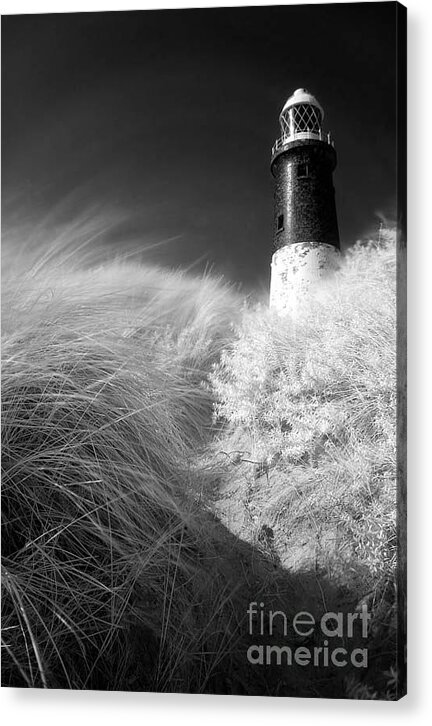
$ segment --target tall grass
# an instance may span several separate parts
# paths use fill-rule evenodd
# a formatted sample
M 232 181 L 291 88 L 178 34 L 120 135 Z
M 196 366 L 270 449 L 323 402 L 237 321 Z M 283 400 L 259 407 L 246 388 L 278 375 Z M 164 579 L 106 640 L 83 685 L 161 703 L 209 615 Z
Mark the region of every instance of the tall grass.
M 57 240 L 40 249 L 40 230 L 29 236 L 36 243 L 18 256 L 6 242 L 3 259 L 2 374 L 2 564 L 3 684 L 29 687 L 303 695 L 341 695 L 341 674 L 313 673 L 293 668 L 282 676 L 280 670 L 247 666 L 247 603 L 258 600 L 292 613 L 309 608 L 314 613 L 333 605 L 347 610 L 372 588 L 375 613 L 375 644 L 393 652 L 393 588 L 395 564 L 395 263 L 393 242 L 358 247 L 349 253 L 338 275 L 319 289 L 296 320 L 280 319 L 264 309 L 242 309 L 238 295 L 208 274 L 198 277 L 120 258 L 109 261 L 93 251 L 101 230 L 96 222 L 61 231 Z M 347 682 L 345 695 L 373 697 L 371 687 Z
M 227 547 L 212 518 L 200 509 L 189 492 L 195 491 L 194 449 L 205 442 L 211 422 L 211 400 L 202 383 L 223 346 L 238 304 L 234 295 L 218 281 L 118 261 L 81 270 L 74 257 L 65 253 L 29 258 L 19 268 L 5 263 L 3 289 L 3 383 L 2 398 L 3 490 L 2 523 L 3 603 L 3 684 L 39 687 L 210 691 L 234 633 L 231 626 L 238 587 L 224 553 Z

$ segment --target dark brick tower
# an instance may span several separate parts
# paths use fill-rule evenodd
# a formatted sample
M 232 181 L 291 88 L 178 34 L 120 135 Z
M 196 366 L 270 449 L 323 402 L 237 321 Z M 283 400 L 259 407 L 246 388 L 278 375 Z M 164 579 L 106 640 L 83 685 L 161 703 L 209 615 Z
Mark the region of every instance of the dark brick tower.
M 274 222 L 270 306 L 281 312 L 295 311 L 302 296 L 310 290 L 314 281 L 337 266 L 339 254 L 339 235 L 332 175 L 336 165 L 336 153 L 329 134 L 324 139 L 322 130 L 323 110 L 317 100 L 306 89 L 298 89 L 287 101 L 280 115 L 281 136 L 272 148 L 271 170 L 274 178 Z

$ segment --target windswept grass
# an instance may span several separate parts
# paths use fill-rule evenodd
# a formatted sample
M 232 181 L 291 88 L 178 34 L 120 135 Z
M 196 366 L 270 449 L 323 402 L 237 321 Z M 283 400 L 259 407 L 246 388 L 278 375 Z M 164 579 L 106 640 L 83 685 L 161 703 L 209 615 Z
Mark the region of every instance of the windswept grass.
M 89 251 L 100 233 L 97 224 L 62 231 L 58 240 L 39 251 L 40 231 L 34 233 L 36 247 L 17 257 L 7 243 L 3 263 L 2 308 L 2 565 L 3 685 L 31 687 L 395 698 L 395 599 L 395 258 L 393 242 L 356 247 L 331 282 L 324 284 L 295 320 L 277 318 L 264 309 L 243 309 L 238 296 L 218 279 L 172 271 L 119 258 L 108 262 Z M 370 646 L 375 665 L 361 683 L 357 674 L 299 668 L 257 667 L 247 662 L 248 632 L 245 620 L 249 601 L 259 601 L 292 615 L 307 608 L 318 617 L 325 610 L 351 611 L 365 595 L 374 612 Z
M 6 264 L 3 297 L 2 465 L 3 469 L 2 544 L 3 568 L 3 684 L 36 687 L 172 690 L 209 690 L 231 645 L 237 586 L 224 552 L 227 547 L 213 520 L 188 495 L 195 487 L 194 450 L 206 441 L 211 421 L 211 399 L 201 383 L 220 353 L 236 309 L 236 297 L 218 281 L 119 262 L 83 269 L 48 255 L 41 264 L 37 259 L 18 275 Z

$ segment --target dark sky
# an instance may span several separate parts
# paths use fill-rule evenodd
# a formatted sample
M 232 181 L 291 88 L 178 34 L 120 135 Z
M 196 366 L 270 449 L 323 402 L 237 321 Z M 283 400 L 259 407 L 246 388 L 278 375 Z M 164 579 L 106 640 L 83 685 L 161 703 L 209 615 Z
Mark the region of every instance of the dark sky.
M 324 129 L 331 131 L 339 158 L 334 180 L 342 246 L 346 246 L 378 224 L 376 214 L 393 215 L 396 177 L 396 2 L 370 3 L 192 10 L 9 16 L 2 18 L 3 215 L 6 225 L 13 215 L 28 219 L 49 213 L 72 218 L 94 205 L 112 215 L 126 216 L 118 244 L 140 239 L 142 243 L 172 240 L 152 253 L 158 261 L 170 265 L 209 264 L 247 287 L 267 285 L 272 233 L 272 180 L 269 167 L 271 146 L 279 134 L 278 115 L 287 97 L 298 87 L 305 87 L 317 96 L 325 112 Z

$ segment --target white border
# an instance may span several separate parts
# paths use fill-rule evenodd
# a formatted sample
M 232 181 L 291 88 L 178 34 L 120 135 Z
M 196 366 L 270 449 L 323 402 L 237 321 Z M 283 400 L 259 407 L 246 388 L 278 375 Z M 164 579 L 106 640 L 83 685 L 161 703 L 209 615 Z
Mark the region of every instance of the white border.
M 430 346 L 432 271 L 431 201 L 432 195 L 431 121 L 432 117 L 430 75 L 432 56 L 431 0 L 404 0 L 408 8 L 409 66 L 409 142 L 408 146 L 409 228 L 409 529 L 409 696 L 398 703 L 359 701 L 336 701 L 240 697 L 109 693 L 0 689 L 2 713 L 6 723 L 46 726 L 50 723 L 85 726 L 97 721 L 109 726 L 124 722 L 141 724 L 146 721 L 185 723 L 189 726 L 206 726 L 235 723 L 239 726 L 297 719 L 303 724 L 316 724 L 327 718 L 334 724 L 364 725 L 365 721 L 376 718 L 382 726 L 413 720 L 416 724 L 426 723 L 427 705 L 432 703 L 431 667 L 432 647 L 430 635 L 432 594 L 430 582 L 431 566 L 428 544 L 430 540 L 432 508 L 432 482 L 430 458 L 432 443 L 430 420 L 432 416 L 431 383 L 432 358 Z M 196 7 L 218 6 L 213 2 L 136 2 L 129 0 L 123 4 L 113 0 L 1 0 L 1 14 Z M 245 2 L 224 0 L 223 6 L 282 4 L 324 4 L 319 0 L 315 3 Z

